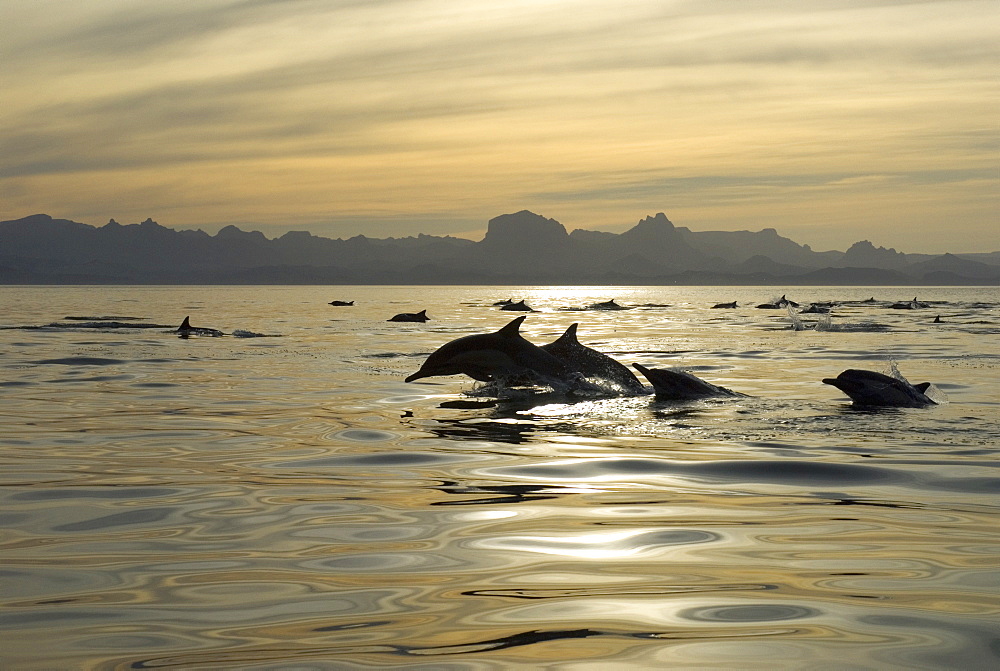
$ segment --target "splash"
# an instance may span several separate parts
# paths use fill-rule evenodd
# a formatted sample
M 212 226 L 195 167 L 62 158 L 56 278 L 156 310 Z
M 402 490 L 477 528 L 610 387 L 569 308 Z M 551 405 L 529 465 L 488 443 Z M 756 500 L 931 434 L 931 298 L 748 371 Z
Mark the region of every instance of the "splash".
M 949 403 L 948 395 L 932 383 L 922 393 L 940 406 Z M 911 386 L 915 386 L 905 378 L 899 370 L 896 360 L 890 356 L 887 362 L 887 369 L 886 374 Z

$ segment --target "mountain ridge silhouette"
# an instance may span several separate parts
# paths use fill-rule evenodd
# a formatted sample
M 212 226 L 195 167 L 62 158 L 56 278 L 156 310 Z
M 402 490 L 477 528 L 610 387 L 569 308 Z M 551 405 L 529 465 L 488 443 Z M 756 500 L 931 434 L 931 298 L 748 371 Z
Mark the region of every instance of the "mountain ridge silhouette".
M 213 236 L 201 230 L 174 230 L 149 219 L 137 224 L 121 224 L 112 219 L 102 228 L 41 214 L 0 222 L 0 284 L 651 284 L 807 285 L 812 284 L 1000 285 L 1000 252 L 961 254 L 908 254 L 860 240 L 845 251 L 815 251 L 767 228 L 757 231 L 695 231 L 674 225 L 663 212 L 645 218 L 620 234 L 579 229 L 568 232 L 561 223 L 526 210 L 491 218 L 482 241 L 422 234 L 403 238 L 325 238 L 306 231 L 289 231 L 274 239 L 230 224 Z

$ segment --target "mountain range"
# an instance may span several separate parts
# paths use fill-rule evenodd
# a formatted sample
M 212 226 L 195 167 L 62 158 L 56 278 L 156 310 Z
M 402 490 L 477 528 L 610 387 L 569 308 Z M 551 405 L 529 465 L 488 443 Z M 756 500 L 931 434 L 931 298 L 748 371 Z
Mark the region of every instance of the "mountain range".
M 577 229 L 569 233 L 561 223 L 525 210 L 490 219 L 486 236 L 480 241 L 420 234 L 415 237 L 377 239 L 360 235 L 347 239 L 323 238 L 304 231 L 291 231 L 271 240 L 259 232 L 227 226 L 213 236 L 201 230 L 174 230 L 150 220 L 124 226 L 113 219 L 101 228 L 40 214 L 0 223 L 0 284 L 394 284 L 841 285 L 1000 285 L 1000 252 L 934 255 L 904 253 L 859 241 L 845 251 L 817 251 L 779 235 L 776 230 L 695 232 L 675 225 L 662 213 L 647 217 L 621 234 Z

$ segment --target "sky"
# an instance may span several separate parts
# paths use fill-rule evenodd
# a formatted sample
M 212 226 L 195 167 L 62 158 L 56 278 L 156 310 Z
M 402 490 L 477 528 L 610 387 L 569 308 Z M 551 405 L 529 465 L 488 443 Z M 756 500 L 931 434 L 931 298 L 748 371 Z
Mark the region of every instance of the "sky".
M 96 225 L 154 220 L 167 227 L 215 230 L 230 224 L 276 237 L 291 229 L 332 237 L 400 237 L 421 233 L 481 239 L 490 218 L 525 208 L 574 228 L 620 232 L 658 211 L 691 230 L 775 230 L 816 250 L 845 249 L 858 239 L 912 253 L 1000 251 L 1000 1 L 733 0 L 197 0 L 0 0 L 0 221 L 40 213 Z

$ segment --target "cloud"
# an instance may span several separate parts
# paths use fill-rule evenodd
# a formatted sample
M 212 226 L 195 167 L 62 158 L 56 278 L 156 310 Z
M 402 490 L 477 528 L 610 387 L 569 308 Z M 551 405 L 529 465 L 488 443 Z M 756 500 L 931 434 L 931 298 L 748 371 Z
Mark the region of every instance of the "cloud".
M 695 220 L 735 217 L 718 208 L 767 203 L 795 202 L 806 189 L 883 189 L 907 208 L 913 179 L 940 186 L 961 173 L 989 177 L 998 147 L 994 108 L 1000 10 L 985 2 L 876 2 L 857 0 L 636 2 L 615 4 L 596 0 L 511 1 L 399 0 L 336 2 L 313 0 L 207 0 L 198 3 L 90 2 L 37 2 L 0 5 L 0 22 L 16 26 L 0 45 L 0 194 L 9 198 L 2 214 L 54 210 L 62 216 L 109 207 L 165 207 L 188 223 L 240 220 L 265 224 L 349 221 L 387 230 L 411 212 L 415 222 L 437 217 L 468 229 L 499 212 L 539 205 L 572 213 L 585 204 L 605 218 L 616 208 L 668 210 L 678 201 Z M 989 200 L 970 186 L 980 180 L 960 180 L 965 199 Z

